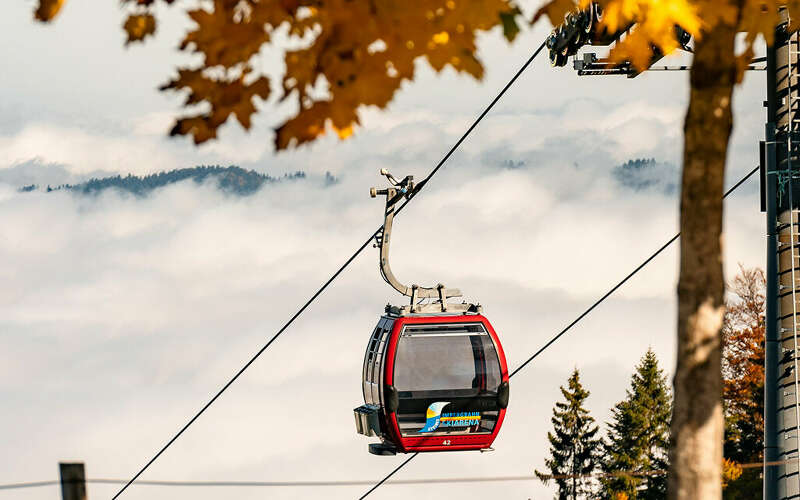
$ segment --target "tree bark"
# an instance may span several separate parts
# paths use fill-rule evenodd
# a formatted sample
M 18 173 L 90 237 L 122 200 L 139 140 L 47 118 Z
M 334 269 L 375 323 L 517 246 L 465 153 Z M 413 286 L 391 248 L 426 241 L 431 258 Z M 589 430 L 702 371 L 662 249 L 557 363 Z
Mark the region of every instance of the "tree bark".
M 721 489 L 723 428 L 721 361 L 722 345 L 721 327 L 724 313 L 724 282 L 722 262 L 722 200 L 725 161 L 732 124 L 731 98 L 737 71 L 734 53 L 735 26 L 721 20 L 696 43 L 691 78 L 690 102 L 684 124 L 684 147 L 680 221 L 681 239 L 680 274 L 678 288 L 678 337 L 677 364 L 674 380 L 674 405 L 671 428 L 670 467 L 668 481 L 668 499 L 673 500 L 720 499 Z

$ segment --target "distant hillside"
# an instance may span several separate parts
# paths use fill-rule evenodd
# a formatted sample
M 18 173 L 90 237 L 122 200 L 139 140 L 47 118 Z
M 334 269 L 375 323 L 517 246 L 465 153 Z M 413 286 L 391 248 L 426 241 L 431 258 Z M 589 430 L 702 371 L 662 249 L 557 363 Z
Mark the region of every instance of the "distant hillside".
M 658 190 L 666 194 L 674 194 L 677 190 L 680 173 L 676 167 L 670 163 L 658 162 L 654 158 L 630 160 L 614 168 L 612 174 L 615 180 L 622 186 L 635 191 Z
M 116 189 L 139 196 L 146 196 L 154 190 L 165 186 L 190 179 L 199 184 L 205 182 L 211 178 L 215 179 L 218 188 L 223 191 L 242 196 L 251 195 L 260 189 L 263 185 L 288 180 L 304 179 L 307 175 L 301 171 L 279 177 L 275 177 L 234 166 L 225 167 L 217 166 L 197 166 L 199 167 L 177 169 L 141 177 L 129 174 L 125 178 L 119 175 L 97 179 L 93 178 L 88 181 L 77 184 L 64 184 L 56 186 L 47 186 L 46 191 L 68 190 L 84 194 L 97 194 L 108 189 Z M 39 186 L 33 184 L 20 188 L 20 192 L 28 192 L 38 190 Z

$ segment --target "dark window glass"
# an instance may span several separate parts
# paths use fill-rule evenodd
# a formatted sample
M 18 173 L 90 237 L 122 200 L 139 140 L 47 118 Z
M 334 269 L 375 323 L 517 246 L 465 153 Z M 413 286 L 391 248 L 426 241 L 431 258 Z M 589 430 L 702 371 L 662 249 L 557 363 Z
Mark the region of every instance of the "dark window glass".
M 378 402 L 372 397 L 371 389 L 368 383 L 373 379 L 372 367 L 374 363 L 375 355 L 375 351 L 379 337 L 382 332 L 380 325 L 383 321 L 382 319 L 373 332 L 370 337 L 365 355 L 364 365 L 362 375 L 364 400 L 368 404 L 374 404 Z
M 393 381 L 400 398 L 398 421 L 404 435 L 431 435 L 460 433 L 490 432 L 494 427 L 498 415 L 497 390 L 502 380 L 498 356 L 491 338 L 481 324 L 410 325 L 405 328 L 398 343 Z
M 393 325 L 393 320 L 384 319 L 383 328 L 383 332 L 379 338 L 380 340 L 378 348 L 378 356 L 379 362 L 377 366 L 376 378 L 377 386 L 377 393 L 376 402 L 382 402 L 383 398 L 383 373 L 387 339 L 391 332 Z

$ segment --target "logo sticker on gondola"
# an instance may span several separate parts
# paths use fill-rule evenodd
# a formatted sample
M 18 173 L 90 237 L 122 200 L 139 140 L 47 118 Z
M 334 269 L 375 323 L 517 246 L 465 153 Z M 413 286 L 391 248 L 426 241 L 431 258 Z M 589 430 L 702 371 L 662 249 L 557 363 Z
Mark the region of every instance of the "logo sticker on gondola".
M 421 433 L 432 432 L 441 427 L 467 427 L 479 424 L 481 419 L 480 412 L 466 412 L 442 413 L 442 410 L 451 402 L 434 402 L 428 408 L 426 412 L 426 421 L 425 425 L 419 432 Z

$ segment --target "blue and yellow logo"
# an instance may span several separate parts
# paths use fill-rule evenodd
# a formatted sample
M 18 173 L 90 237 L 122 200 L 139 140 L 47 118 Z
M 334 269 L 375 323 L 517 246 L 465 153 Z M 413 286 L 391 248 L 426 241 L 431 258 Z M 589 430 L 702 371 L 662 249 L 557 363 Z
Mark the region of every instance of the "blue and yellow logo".
M 421 433 L 432 432 L 436 430 L 440 427 L 466 427 L 479 424 L 481 419 L 480 412 L 470 412 L 442 413 L 442 409 L 447 406 L 451 402 L 434 402 L 428 408 L 426 412 L 426 421 L 425 425 L 419 432 Z

